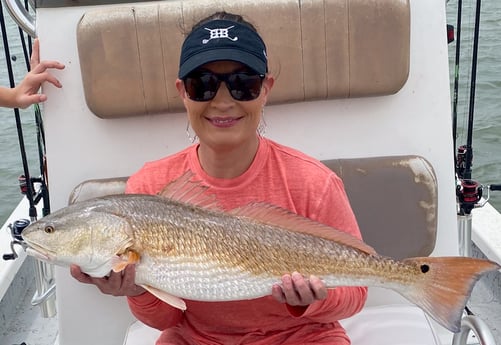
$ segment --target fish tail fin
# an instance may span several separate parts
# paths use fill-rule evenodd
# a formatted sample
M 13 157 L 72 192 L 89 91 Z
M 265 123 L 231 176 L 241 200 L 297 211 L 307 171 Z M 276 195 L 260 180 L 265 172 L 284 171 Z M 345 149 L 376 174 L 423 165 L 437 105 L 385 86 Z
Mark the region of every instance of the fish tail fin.
M 422 309 L 439 323 L 448 329 L 453 332 L 459 332 L 462 314 L 466 304 L 475 284 L 482 274 L 492 271 L 499 270 L 501 267 L 496 263 L 487 260 L 464 257 L 422 257 L 420 258 L 412 258 L 404 260 L 405 263 L 412 264 L 416 264 L 420 267 L 422 274 L 412 288 L 404 291 L 399 291 L 402 295 Z

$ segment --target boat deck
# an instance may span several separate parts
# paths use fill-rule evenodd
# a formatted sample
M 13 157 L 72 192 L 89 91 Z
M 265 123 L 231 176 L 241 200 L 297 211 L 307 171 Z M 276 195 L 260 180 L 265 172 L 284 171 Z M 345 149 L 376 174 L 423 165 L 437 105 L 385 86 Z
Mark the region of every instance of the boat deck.
M 0 324 L 0 345 L 19 345 L 24 343 L 27 345 L 55 345 L 58 333 L 57 324 L 57 318 L 42 318 L 39 306 L 31 306 L 31 300 L 35 292 L 34 269 L 34 259 L 28 256 L 24 262 L 11 285 L 0 303 L 0 317 L 2 321 Z

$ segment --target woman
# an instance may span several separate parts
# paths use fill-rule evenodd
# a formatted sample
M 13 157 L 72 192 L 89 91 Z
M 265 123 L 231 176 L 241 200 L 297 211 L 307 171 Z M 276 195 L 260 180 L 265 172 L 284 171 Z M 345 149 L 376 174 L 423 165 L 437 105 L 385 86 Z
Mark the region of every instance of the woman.
M 264 106 L 274 83 L 273 77 L 267 73 L 266 46 L 253 26 L 243 20 L 241 16 L 220 12 L 200 21 L 186 38 L 181 51 L 179 77 L 176 81 L 176 86 L 187 110 L 188 120 L 200 142 L 176 154 L 147 164 L 129 179 L 126 192 L 156 194 L 167 184 L 190 171 L 216 196 L 221 207 L 228 210 L 257 201 L 273 204 L 360 237 L 360 233 L 340 179 L 320 162 L 297 151 L 261 137 L 258 132 Z M 212 302 L 186 301 L 187 310 L 183 312 L 168 305 L 134 284 L 134 267 L 129 267 L 122 273 L 113 273 L 107 278 L 90 278 L 74 266 L 70 269 L 73 276 L 81 282 L 95 284 L 103 293 L 128 296 L 129 306 L 136 317 L 147 324 L 163 331 L 156 344 L 350 344 L 349 339 L 337 321 L 357 313 L 366 301 L 366 287 L 342 287 L 327 290 L 323 282 L 315 277 L 304 277 L 296 272 L 284 275 L 281 284 L 273 286 L 269 296 L 252 300 L 228 302 Z
M 34 40 L 33 50 L 30 62 L 31 70 L 19 84 L 15 88 L 0 87 L 0 106 L 14 108 L 25 108 L 36 103 L 44 102 L 48 99 L 45 94 L 39 94 L 38 92 L 43 82 L 48 82 L 59 88 L 63 87 L 61 84 L 53 75 L 46 70 L 51 69 L 64 69 L 65 66 L 59 62 L 55 61 L 44 61 L 40 62 L 39 55 L 39 39 Z

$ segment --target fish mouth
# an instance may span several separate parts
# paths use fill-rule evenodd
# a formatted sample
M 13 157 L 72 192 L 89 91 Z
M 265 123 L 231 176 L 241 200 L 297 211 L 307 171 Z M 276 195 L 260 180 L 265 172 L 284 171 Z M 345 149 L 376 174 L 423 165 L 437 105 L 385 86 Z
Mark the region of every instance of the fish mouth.
M 26 253 L 29 255 L 41 260 L 46 261 L 52 261 L 55 257 L 55 253 L 39 245 L 34 243 L 30 243 L 26 242 L 27 246 L 26 249 Z

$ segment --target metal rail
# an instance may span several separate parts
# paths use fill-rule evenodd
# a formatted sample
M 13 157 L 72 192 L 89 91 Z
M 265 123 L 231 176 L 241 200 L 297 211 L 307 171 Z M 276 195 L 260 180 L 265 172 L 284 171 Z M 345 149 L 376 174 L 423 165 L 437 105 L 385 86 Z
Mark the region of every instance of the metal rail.
M 32 37 L 36 37 L 36 32 L 35 17 L 30 14 L 26 9 L 23 4 L 21 0 L 2 0 L 10 15 L 18 25 L 24 31 Z
M 461 329 L 459 333 L 455 333 L 453 338 L 452 345 L 466 345 L 468 336 L 471 330 L 474 333 L 478 340 L 480 345 L 496 345 L 496 341 L 492 333 L 486 324 L 483 320 L 473 315 L 469 315 L 462 318 L 461 325 Z
M 31 304 L 40 307 L 42 316 L 46 318 L 53 317 L 56 315 L 55 290 L 55 283 L 53 265 L 35 259 L 35 281 L 36 291 L 32 299 Z

